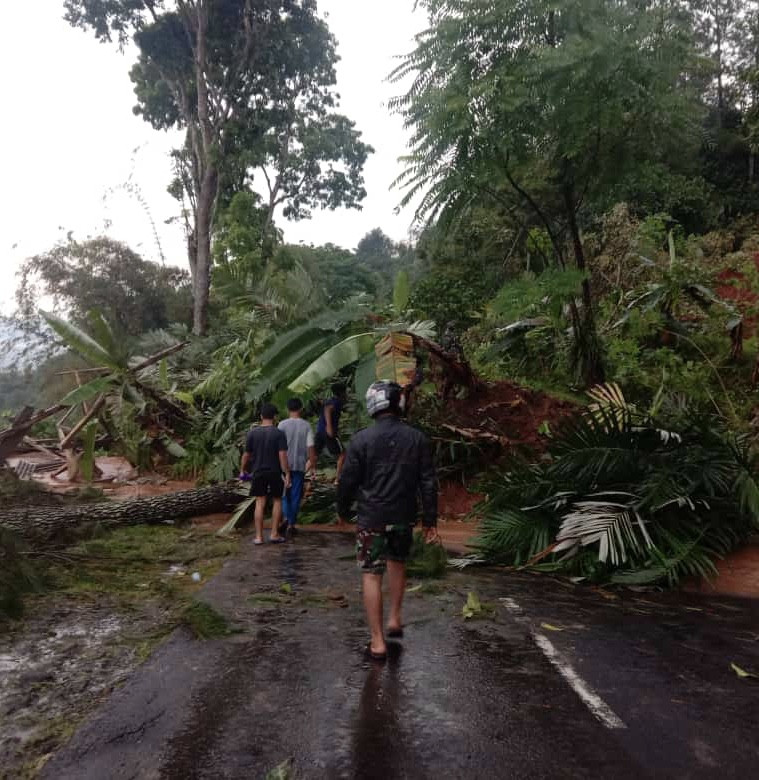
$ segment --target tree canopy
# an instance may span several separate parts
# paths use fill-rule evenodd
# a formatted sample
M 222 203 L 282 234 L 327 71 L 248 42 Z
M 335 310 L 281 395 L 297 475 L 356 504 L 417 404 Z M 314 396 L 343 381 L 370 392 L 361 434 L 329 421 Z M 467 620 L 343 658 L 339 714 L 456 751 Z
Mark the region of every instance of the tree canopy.
M 123 243 L 104 237 L 82 241 L 70 240 L 25 261 L 20 270 L 16 297 L 20 313 L 28 319 L 34 319 L 42 299 L 49 298 L 74 322 L 82 326 L 87 323 L 87 313 L 94 309 L 101 311 L 114 331 L 122 336 L 135 338 L 150 330 L 164 328 L 173 323 L 190 323 L 191 317 L 190 280 L 187 272 L 177 268 L 165 267 L 146 261 Z
M 178 127 L 186 132 L 185 146 L 174 153 L 176 176 L 170 190 L 182 201 L 193 286 L 195 333 L 207 330 L 212 259 L 211 248 L 219 206 L 250 185 L 258 175 L 268 191 L 268 223 L 279 206 L 289 218 L 306 218 L 314 207 L 358 207 L 365 194 L 361 171 L 369 150 L 350 120 L 335 111 L 335 42 L 325 22 L 318 17 L 315 0 L 243 0 L 167 2 L 151 0 L 65 0 L 66 17 L 72 25 L 91 29 L 100 40 L 124 42 L 133 38 L 140 56 L 131 73 L 138 101 L 135 111 L 157 128 Z

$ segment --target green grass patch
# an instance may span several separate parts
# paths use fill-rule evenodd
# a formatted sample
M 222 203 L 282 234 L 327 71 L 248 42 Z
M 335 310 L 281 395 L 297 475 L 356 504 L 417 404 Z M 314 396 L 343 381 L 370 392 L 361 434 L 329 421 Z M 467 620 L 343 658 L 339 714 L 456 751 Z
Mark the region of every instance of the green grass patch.
M 233 539 L 222 539 L 211 534 L 173 527 L 142 525 L 117 529 L 61 550 L 37 552 L 32 556 L 22 543 L 8 534 L 0 532 L 0 620 L 22 617 L 24 599 L 47 598 L 59 595 L 91 602 L 106 595 L 128 609 L 145 603 L 153 603 L 167 613 L 167 625 L 175 625 L 200 585 L 192 581 L 191 574 L 198 571 L 201 575 L 201 584 L 216 573 L 225 559 L 236 551 L 238 542 Z
M 182 624 L 189 628 L 197 639 L 205 640 L 224 637 L 229 635 L 233 632 L 226 618 L 204 601 L 194 600 L 184 611 L 182 617 Z
M 257 605 L 279 605 L 287 603 L 291 600 L 283 594 L 267 592 L 265 593 L 257 593 L 251 594 L 248 598 L 249 601 Z
M 193 592 L 197 587 L 188 575 L 195 571 L 200 573 L 203 581 L 214 574 L 220 567 L 224 559 L 235 552 L 238 544 L 234 540 L 172 527 L 141 525 L 117 529 L 94 539 L 81 542 L 67 549 L 50 569 L 54 589 L 73 595 L 99 594 L 106 593 L 118 596 L 127 601 L 142 600 L 149 596 L 172 600 Z M 172 566 L 180 567 L 188 573 L 185 577 L 170 573 Z
M 426 544 L 422 533 L 416 533 L 414 538 L 410 555 L 407 565 L 407 572 L 410 577 L 424 579 L 445 577 L 448 564 L 448 555 L 442 545 L 434 544 L 435 545 Z

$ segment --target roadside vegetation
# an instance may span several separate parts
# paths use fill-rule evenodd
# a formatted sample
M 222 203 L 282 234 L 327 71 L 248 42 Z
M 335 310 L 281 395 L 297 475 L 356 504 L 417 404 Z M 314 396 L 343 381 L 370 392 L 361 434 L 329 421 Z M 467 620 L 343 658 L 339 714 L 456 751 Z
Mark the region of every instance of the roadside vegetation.
M 67 19 L 104 41 L 135 41 L 137 111 L 155 127 L 185 130 L 187 143 L 175 152 L 178 217 L 187 231 L 189 272 L 156 265 L 106 238 L 65 242 L 27 261 L 20 278 L 15 342 L 49 346 L 47 359 L 25 368 L 22 360 L 0 377 L 0 396 L 11 421 L 24 405 L 61 408 L 29 433 L 78 450 L 85 482 L 96 480 L 87 465 L 97 452 L 119 453 L 140 469 L 209 484 L 235 477 L 244 436 L 263 402 L 301 395 L 312 419 L 330 383 L 339 378 L 352 389 L 344 435 L 366 424 L 360 398 L 375 376 L 408 381 L 420 367 L 423 375 L 410 417 L 431 436 L 443 479 L 464 480 L 486 494 L 478 557 L 603 582 L 674 585 L 688 577 L 713 576 L 715 561 L 759 530 L 759 490 L 756 483 L 759 285 L 759 4 L 752 2 L 614 2 L 577 0 L 557 6 L 537 0 L 420 0 L 430 23 L 392 74 L 399 94 L 391 107 L 407 125 L 411 148 L 397 183 L 399 200 L 418 205 L 415 234 L 405 243 L 374 229 L 354 248 L 288 245 L 275 215 L 302 220 L 321 208 L 358 208 L 365 196 L 362 169 L 372 149 L 339 107 L 335 86 L 335 41 L 310 2 L 195 4 L 184 4 L 66 0 Z M 321 487 L 304 510 L 307 521 L 327 520 L 331 496 Z M 250 20 L 267 28 L 263 50 L 249 45 Z M 287 46 L 297 24 L 304 46 Z M 55 311 L 39 312 L 40 301 L 53 299 Z M 18 560 L 17 541 L 0 543 Z M 255 97 L 270 94 L 266 110 Z

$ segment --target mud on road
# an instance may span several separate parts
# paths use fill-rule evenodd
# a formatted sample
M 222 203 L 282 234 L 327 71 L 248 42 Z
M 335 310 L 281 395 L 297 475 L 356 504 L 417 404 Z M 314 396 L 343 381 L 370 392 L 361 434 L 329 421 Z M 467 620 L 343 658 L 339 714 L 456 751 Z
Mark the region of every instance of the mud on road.
M 228 618 L 238 633 L 202 643 L 179 630 L 140 668 L 44 767 L 43 778 L 261 778 L 287 760 L 299 778 L 566 777 L 747 777 L 755 774 L 757 754 L 754 725 L 759 687 L 752 678 L 740 678 L 731 667 L 759 670 L 759 612 L 754 604 L 698 596 L 636 594 L 617 596 L 540 578 L 471 569 L 411 590 L 406 604 L 406 638 L 384 666 L 365 661 L 361 650 L 366 641 L 350 538 L 312 533 L 287 546 L 255 548 L 248 543 L 201 592 L 201 597 Z M 604 721 L 578 692 L 578 680 L 619 719 L 616 725 Z M 484 608 L 465 622 L 462 605 L 475 590 Z

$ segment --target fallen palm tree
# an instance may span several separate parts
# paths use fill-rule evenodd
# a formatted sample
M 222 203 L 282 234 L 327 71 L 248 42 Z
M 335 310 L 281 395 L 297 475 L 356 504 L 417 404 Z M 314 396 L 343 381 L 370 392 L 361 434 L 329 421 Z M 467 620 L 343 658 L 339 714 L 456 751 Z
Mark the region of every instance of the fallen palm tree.
M 45 545 L 68 539 L 96 528 L 110 528 L 119 526 L 143 524 L 157 524 L 220 512 L 232 511 L 243 499 L 235 485 L 225 484 L 157 496 L 129 499 L 121 501 L 92 503 L 81 505 L 28 505 L 3 510 L 0 514 L 0 528 L 28 541 L 33 546 Z
M 662 582 L 673 585 L 685 577 L 708 577 L 716 574 L 715 562 L 759 529 L 759 480 L 748 440 L 723 429 L 713 417 L 694 417 L 674 426 L 657 416 L 658 401 L 648 413 L 627 403 L 616 385 L 596 388 L 591 394 L 594 401 L 585 414 L 566 421 L 549 440 L 547 455 L 537 464 L 514 459 L 484 487 L 489 497 L 481 507 L 484 517 L 478 553 L 487 561 L 568 574 L 593 581 L 640 585 Z

